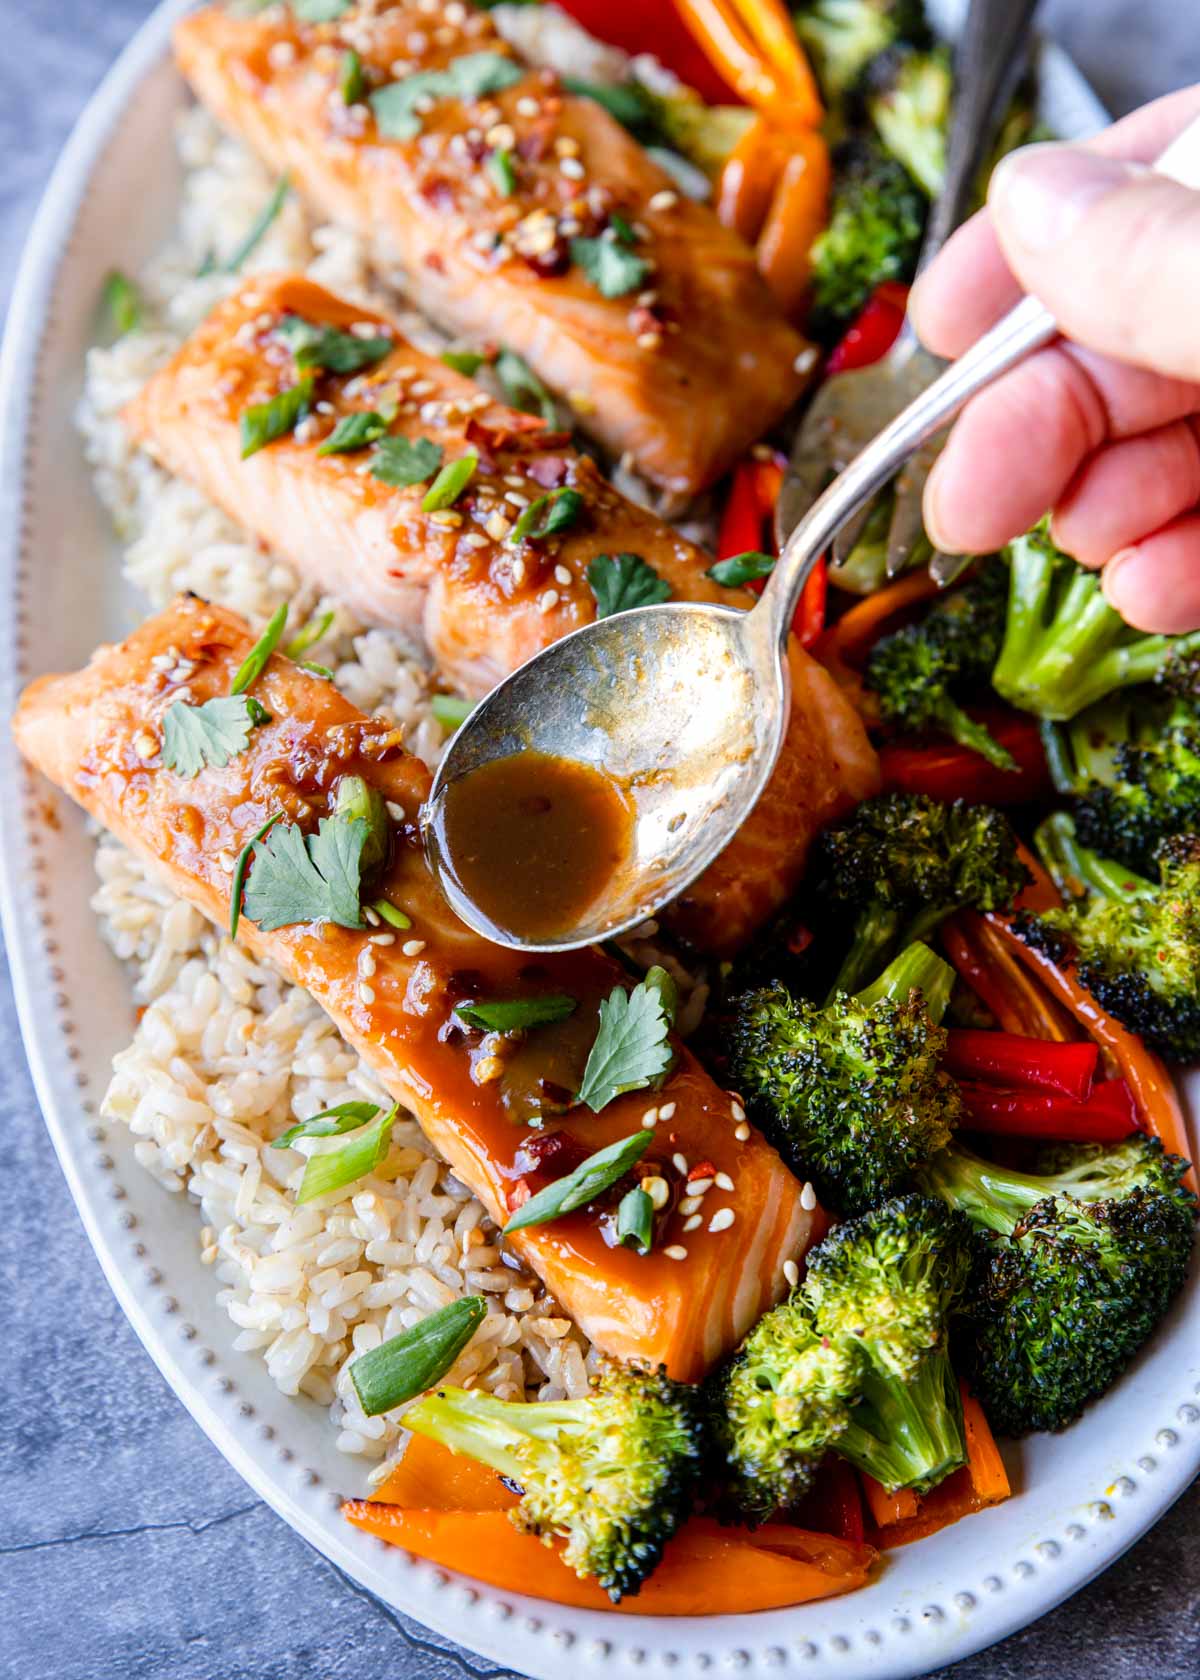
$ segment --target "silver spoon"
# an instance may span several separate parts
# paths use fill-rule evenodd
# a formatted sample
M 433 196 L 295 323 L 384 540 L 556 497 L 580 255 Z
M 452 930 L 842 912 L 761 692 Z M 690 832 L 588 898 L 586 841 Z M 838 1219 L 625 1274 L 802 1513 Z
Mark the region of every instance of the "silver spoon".
M 672 602 L 635 609 L 590 623 L 537 654 L 494 689 L 458 730 L 438 770 L 423 823 L 427 854 L 455 910 L 475 931 L 509 946 L 532 950 L 566 950 L 625 933 L 681 894 L 728 845 L 760 796 L 775 766 L 789 718 L 788 637 L 797 600 L 810 572 L 846 520 L 883 487 L 911 455 L 947 424 L 970 397 L 1058 334 L 1055 320 L 1034 297 L 1026 297 L 884 428 L 817 499 L 793 530 L 757 605 L 749 612 L 716 604 Z M 528 940 L 497 929 L 464 892 L 437 841 L 436 816 L 450 784 L 484 764 L 528 750 L 584 761 L 625 786 L 635 807 L 631 853 L 576 927 L 553 941 Z M 1161 155 L 1154 168 L 1187 185 L 1200 188 L 1200 118 Z

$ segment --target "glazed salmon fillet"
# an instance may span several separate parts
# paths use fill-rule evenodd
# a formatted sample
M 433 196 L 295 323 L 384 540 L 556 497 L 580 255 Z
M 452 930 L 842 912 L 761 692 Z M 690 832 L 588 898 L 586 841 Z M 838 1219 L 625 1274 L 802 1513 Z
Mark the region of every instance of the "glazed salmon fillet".
M 500 342 L 521 355 L 544 381 L 571 401 L 582 425 L 616 456 L 628 453 L 648 480 L 684 496 L 714 481 L 793 404 L 815 357 L 782 315 L 757 272 L 752 251 L 706 207 L 679 195 L 672 180 L 598 102 L 566 93 L 556 74 L 523 66 L 500 37 L 486 11 L 458 1 L 374 0 L 321 25 L 303 23 L 283 4 L 249 16 L 209 5 L 181 22 L 174 36 L 177 62 L 201 101 L 273 169 L 284 172 L 316 210 L 366 239 L 378 270 L 397 278 L 420 311 L 473 343 Z M 359 78 L 347 105 L 344 80 L 347 50 L 358 53 Z
M 681 1379 L 696 1379 L 785 1292 L 784 1263 L 799 1257 L 824 1226 L 814 1200 L 684 1047 L 661 1089 L 620 1095 L 597 1114 L 569 1103 L 596 1028 L 599 1001 L 621 982 L 621 972 L 595 951 L 533 957 L 483 941 L 453 915 L 426 865 L 415 820 L 430 778 L 388 723 L 362 715 L 328 683 L 279 656 L 272 657 L 252 694 L 269 715 L 223 768 L 204 767 L 190 780 L 163 763 L 163 715 L 176 700 L 197 704 L 226 693 L 254 638 L 237 616 L 185 596 L 119 644 L 100 648 L 82 672 L 38 679 L 23 694 L 13 722 L 18 746 L 28 761 L 162 873 L 175 892 L 220 925 L 228 925 L 234 861 L 273 814 L 311 834 L 346 774 L 361 776 L 390 803 L 391 851 L 384 876 L 371 890 L 411 916 L 411 932 L 310 922 L 264 933 L 244 913 L 236 937 L 309 992 L 499 1224 L 530 1195 L 599 1148 L 639 1131 L 654 1110 L 653 1139 L 636 1173 L 661 1175 L 671 1190 L 648 1256 L 606 1242 L 612 1200 L 513 1234 L 512 1246 L 597 1344 L 616 1357 L 662 1362 Z M 504 1040 L 461 1025 L 453 1010 L 464 999 L 514 998 L 548 992 L 578 1000 L 570 1019 Z M 688 1174 L 709 1179 L 700 1225 L 684 1233 Z
M 706 575 L 709 558 L 660 519 L 621 496 L 565 436 L 491 398 L 474 383 L 408 344 L 386 317 L 339 299 L 301 276 L 256 277 L 220 305 L 124 411 L 130 431 L 167 469 L 188 478 L 311 581 L 372 623 L 391 625 L 424 643 L 444 681 L 475 698 L 534 654 L 595 616 L 596 598 L 587 573 L 600 556 L 637 555 L 674 598 L 750 604 L 750 596 L 720 587 Z M 698 947 L 722 954 L 736 950 L 795 888 L 815 834 L 878 787 L 877 759 L 858 716 L 821 667 L 793 646 L 793 720 L 773 782 L 729 849 L 672 911 L 674 929 Z M 322 374 L 307 415 L 293 431 L 242 459 L 241 415 L 293 388 L 298 374 L 287 331 L 297 322 L 394 347 L 351 375 Z M 372 448 L 321 455 L 340 423 L 383 410 L 390 418 L 380 431 L 437 450 L 445 463 L 475 454 L 475 473 L 451 507 L 423 511 L 428 482 L 397 488 L 374 476 Z M 538 504 L 570 520 L 547 536 L 520 536 L 521 517 Z

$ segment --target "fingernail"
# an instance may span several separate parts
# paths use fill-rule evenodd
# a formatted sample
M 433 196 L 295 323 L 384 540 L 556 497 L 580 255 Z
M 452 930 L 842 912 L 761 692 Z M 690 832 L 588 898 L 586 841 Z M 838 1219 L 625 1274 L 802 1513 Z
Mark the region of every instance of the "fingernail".
M 1113 555 L 1104 567 L 1101 576 L 1102 589 L 1105 599 L 1112 608 L 1124 617 L 1126 612 L 1121 603 L 1127 591 L 1124 585 L 1128 580 L 1119 574 L 1127 571 L 1130 562 L 1137 558 L 1139 551 L 1136 547 L 1126 547 Z M 1126 606 L 1133 604 L 1127 600 Z
M 1075 146 L 1047 143 L 1025 147 L 1003 159 L 993 173 L 988 200 L 1005 234 L 1032 251 L 1044 251 L 1065 241 L 1089 208 L 1098 200 L 1129 180 L 1136 167 Z

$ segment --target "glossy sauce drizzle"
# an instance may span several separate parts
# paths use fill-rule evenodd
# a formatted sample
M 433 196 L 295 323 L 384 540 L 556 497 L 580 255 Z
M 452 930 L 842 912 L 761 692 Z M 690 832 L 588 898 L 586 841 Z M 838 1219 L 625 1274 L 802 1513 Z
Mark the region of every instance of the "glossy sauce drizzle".
M 529 750 L 491 761 L 450 783 L 431 817 L 431 828 L 442 860 L 462 891 L 498 931 L 526 940 L 549 943 L 570 936 L 592 905 L 630 858 L 633 827 L 633 802 L 615 781 L 586 763 Z

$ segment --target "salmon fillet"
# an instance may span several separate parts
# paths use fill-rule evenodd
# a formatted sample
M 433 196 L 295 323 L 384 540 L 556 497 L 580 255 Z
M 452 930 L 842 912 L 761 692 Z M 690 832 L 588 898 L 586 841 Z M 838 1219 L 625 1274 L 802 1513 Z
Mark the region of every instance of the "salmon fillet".
M 178 65 L 203 103 L 274 169 L 285 172 L 315 209 L 368 240 L 377 267 L 394 276 L 428 318 L 473 343 L 500 342 L 521 354 L 547 384 L 570 399 L 582 425 L 615 455 L 629 453 L 647 479 L 685 496 L 714 481 L 797 399 L 811 358 L 807 344 L 783 317 L 757 271 L 752 250 L 709 209 L 678 194 L 671 179 L 597 102 L 565 93 L 558 76 L 520 65 L 484 10 L 459 3 L 424 5 L 418 0 L 357 4 L 333 23 L 305 24 L 282 4 L 250 17 L 210 5 L 181 21 L 174 36 Z M 505 81 L 476 97 L 448 92 L 447 66 L 486 64 Z M 350 106 L 341 92 L 346 49 L 357 51 L 365 83 Z M 388 119 L 369 98 L 384 91 L 399 104 Z
M 740 1111 L 683 1047 L 662 1089 L 619 1096 L 598 1114 L 568 1104 L 596 1028 L 598 1002 L 621 980 L 620 972 L 595 950 L 532 958 L 483 941 L 454 916 L 426 866 L 414 817 L 429 788 L 428 772 L 400 745 L 399 730 L 359 713 L 333 686 L 275 655 L 252 691 L 269 716 L 228 764 L 186 779 L 161 761 L 163 715 L 177 699 L 197 703 L 224 694 L 254 639 L 237 616 L 187 596 L 147 622 L 121 645 L 101 647 L 83 672 L 35 680 L 21 698 L 13 725 L 19 748 L 29 761 L 139 854 L 155 863 L 178 894 L 220 925 L 228 925 L 233 861 L 275 811 L 311 833 L 344 774 L 361 775 L 391 803 L 392 850 L 379 892 L 412 917 L 412 933 L 393 936 L 320 922 L 263 932 L 244 915 L 236 937 L 308 991 L 500 1224 L 527 1196 L 602 1146 L 637 1132 L 651 1108 L 660 1116 L 638 1174 L 658 1172 L 673 1194 L 655 1249 L 644 1257 L 605 1241 L 605 1223 L 594 1206 L 513 1235 L 513 1247 L 598 1345 L 616 1357 L 664 1363 L 677 1378 L 697 1380 L 786 1290 L 783 1268 L 819 1235 L 821 1215 L 769 1145 L 740 1120 Z M 462 1026 L 452 1011 L 457 1001 L 564 992 L 579 1000 L 571 1019 L 507 1041 Z M 709 1177 L 728 1173 L 734 1190 L 709 1189 L 698 1228 L 684 1233 L 682 1159 Z M 735 1215 L 727 1229 L 709 1229 L 721 1207 Z M 367 951 L 375 963 L 368 986 L 361 959 Z M 529 1124 L 540 1103 L 545 1126 Z
M 349 604 L 366 622 L 391 625 L 424 642 L 444 680 L 472 696 L 482 695 L 530 656 L 596 616 L 587 568 L 601 556 L 631 553 L 645 561 L 678 599 L 751 603 L 749 595 L 721 588 L 706 575 L 707 557 L 664 522 L 621 496 L 564 436 L 490 398 L 472 382 L 407 343 L 386 317 L 338 299 L 302 276 L 258 276 L 217 308 L 123 412 L 131 433 L 168 469 L 189 479 L 320 588 Z M 724 954 L 737 949 L 795 888 L 814 835 L 878 787 L 877 759 L 857 714 L 820 667 L 793 647 L 793 720 L 773 781 L 731 846 L 672 912 L 677 931 L 702 949 Z M 248 406 L 274 399 L 298 377 L 292 356 L 278 329 L 288 319 L 393 341 L 395 348 L 363 372 L 321 378 L 312 411 L 295 431 L 242 460 L 238 417 Z M 437 443 L 447 462 L 474 451 L 480 460 L 470 483 L 451 509 L 421 511 L 427 484 L 391 489 L 370 473 L 367 452 L 318 455 L 322 442 L 347 415 L 395 407 L 390 435 Z M 511 540 L 524 503 L 569 490 L 582 500 L 568 528 L 544 539 Z

